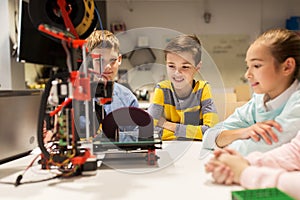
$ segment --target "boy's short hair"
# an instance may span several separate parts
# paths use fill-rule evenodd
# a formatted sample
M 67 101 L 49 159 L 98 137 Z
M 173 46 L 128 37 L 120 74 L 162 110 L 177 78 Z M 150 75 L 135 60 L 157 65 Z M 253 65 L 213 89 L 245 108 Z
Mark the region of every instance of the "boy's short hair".
M 199 64 L 201 60 L 202 52 L 202 46 L 200 41 L 196 35 L 192 34 L 190 35 L 180 35 L 170 40 L 166 46 L 165 51 L 165 55 L 167 55 L 169 53 L 179 53 L 186 52 L 191 53 L 195 62 L 195 66 Z
M 117 52 L 119 53 L 120 44 L 118 38 L 111 32 L 107 30 L 94 30 L 86 40 L 87 42 L 87 48 L 90 53 L 94 48 L 98 47 L 99 48 L 105 48 L 112 49 Z

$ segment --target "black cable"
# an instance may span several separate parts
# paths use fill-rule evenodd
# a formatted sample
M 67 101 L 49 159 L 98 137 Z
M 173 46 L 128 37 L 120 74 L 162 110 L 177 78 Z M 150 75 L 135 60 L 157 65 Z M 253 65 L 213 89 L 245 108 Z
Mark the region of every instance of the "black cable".
M 97 8 L 96 7 L 95 5 L 95 11 L 97 15 L 100 26 L 100 29 L 103 30 L 103 27 L 101 17 L 99 12 Z
M 20 185 L 21 179 L 22 181 L 23 176 L 27 171 L 30 167 L 32 167 L 37 158 L 41 155 L 40 154 L 36 156 L 30 163 L 26 168 L 22 174 L 18 175 L 18 176 L 15 182 L 15 186 L 16 186 Z
M 18 176 L 16 180 L 14 185 L 17 186 L 21 184 L 21 181 L 23 177 L 23 175 L 22 174 Z
M 14 183 L 12 182 L 8 182 L 0 181 L 0 183 L 5 184 L 12 184 L 16 186 L 16 187 L 22 184 L 27 183 L 31 183 L 44 181 L 59 177 L 60 176 L 62 175 L 57 175 L 53 177 L 45 179 L 35 181 L 23 182 L 21 184 L 21 180 L 22 180 L 24 175 L 28 170 L 31 166 L 32 167 L 35 162 L 40 156 L 40 154 L 36 155 L 35 157 L 26 168 L 23 173 L 18 175 L 15 182 Z
M 62 176 L 60 175 L 56 175 L 53 177 L 48 178 L 44 179 L 37 180 L 33 181 L 21 182 L 21 180 L 23 177 L 24 176 L 20 175 L 16 178 L 20 180 L 17 182 L 18 181 L 14 182 L 10 182 L 0 181 L 0 184 L 6 184 L 13 185 L 17 186 L 26 184 L 37 183 L 46 181 L 51 180 L 56 178 L 60 178 Z
M 43 130 L 45 116 L 45 112 L 47 107 L 48 98 L 51 90 L 52 85 L 52 81 L 56 79 L 62 79 L 70 77 L 68 72 L 62 72 L 60 73 L 54 74 L 46 83 L 44 91 L 42 95 L 39 113 L 38 124 L 37 138 L 39 147 L 42 153 L 48 161 L 50 157 L 50 155 L 46 148 L 44 143 Z

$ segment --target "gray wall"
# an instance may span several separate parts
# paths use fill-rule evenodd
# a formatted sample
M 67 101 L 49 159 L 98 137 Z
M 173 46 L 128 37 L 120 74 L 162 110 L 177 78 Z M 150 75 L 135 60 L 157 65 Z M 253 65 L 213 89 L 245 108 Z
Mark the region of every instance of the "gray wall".
M 108 23 L 125 22 L 127 30 L 146 27 L 160 27 L 165 28 L 183 33 L 194 33 L 203 38 L 204 48 L 212 49 L 219 45 L 214 39 L 224 40 L 233 48 L 222 55 L 210 55 L 211 51 L 208 53 L 215 62 L 223 83 L 226 88 L 232 88 L 236 85 L 244 83 L 242 79 L 245 69 L 244 56 L 250 42 L 254 40 L 258 35 L 269 28 L 280 27 L 285 27 L 285 20 L 291 16 L 300 16 L 300 8 L 298 0 L 288 0 L 284 1 L 280 0 L 187 0 L 108 0 L 107 5 L 107 19 Z M 159 77 L 165 73 L 163 68 L 160 70 L 150 71 L 148 77 L 144 71 L 138 73 L 125 59 L 121 67 L 130 71 L 128 80 L 139 79 L 132 82 L 134 88 L 138 88 L 142 85 L 135 85 L 136 83 L 149 82 L 155 77 Z M 205 23 L 203 16 L 205 11 L 210 12 L 212 16 L 210 23 Z M 244 39 L 243 43 L 239 43 L 235 47 L 231 39 L 236 37 Z M 160 37 L 153 40 L 162 41 Z M 235 55 L 230 53 L 235 51 Z M 206 66 L 202 66 L 204 71 Z M 209 73 L 204 76 L 208 77 Z M 151 45 L 151 37 L 149 42 Z M 211 47 L 208 45 L 216 45 Z M 131 42 L 136 43 L 136 41 Z
M 1 26 L 0 39 L 0 50 L 1 48 L 0 55 L 0 90 L 21 89 L 25 89 L 25 81 L 24 64 L 16 62 L 16 58 L 12 54 L 12 47 L 16 40 L 15 24 L 17 23 L 17 19 L 14 11 L 16 6 L 18 6 L 18 0 L 0 0 L 0 22 Z
M 300 16 L 300 8 L 298 0 L 215 0 L 107 0 L 107 19 L 108 25 L 111 23 L 121 21 L 126 23 L 127 30 L 146 27 L 160 27 L 183 33 L 194 33 L 204 38 L 207 37 L 211 39 L 215 37 L 228 39 L 236 35 L 238 37 L 244 37 L 248 36 L 250 42 L 259 34 L 263 31 L 275 27 L 285 27 L 285 20 L 291 16 Z M 15 29 L 14 6 L 18 4 L 18 0 L 0 0 L 0 22 L 2 30 L 0 33 L 0 89 L 18 89 L 24 87 L 24 68 L 23 64 L 15 62 L 15 58 L 11 56 L 11 47 L 10 38 L 14 33 Z M 223 80 L 225 87 L 231 88 L 236 84 L 243 83 L 240 79 L 243 75 L 244 66 L 239 66 L 235 67 L 236 73 L 233 77 L 231 73 L 234 67 L 227 67 L 229 64 L 220 63 L 221 58 L 225 60 L 224 56 L 215 59 L 216 65 Z M 137 84 L 133 87 L 139 88 L 141 82 L 145 82 L 158 81 L 165 73 L 163 67 L 151 71 L 151 76 L 147 76 L 147 72 L 134 70 L 126 58 L 121 67 L 133 71 L 134 77 L 129 74 L 128 78 Z M 212 14 L 210 23 L 205 23 L 203 15 L 206 10 Z M 159 64 L 163 59 L 162 55 L 157 55 Z M 228 54 L 226 63 L 230 62 L 229 50 Z M 150 80 L 144 80 L 148 77 L 157 77 Z M 246 51 L 245 44 L 240 52 Z M 204 76 L 209 78 L 209 73 Z M 157 41 L 163 41 L 160 37 Z M 242 54 L 239 61 L 242 61 Z M 144 74 L 139 77 L 139 73 Z M 135 79 L 142 79 L 138 80 L 133 81 Z

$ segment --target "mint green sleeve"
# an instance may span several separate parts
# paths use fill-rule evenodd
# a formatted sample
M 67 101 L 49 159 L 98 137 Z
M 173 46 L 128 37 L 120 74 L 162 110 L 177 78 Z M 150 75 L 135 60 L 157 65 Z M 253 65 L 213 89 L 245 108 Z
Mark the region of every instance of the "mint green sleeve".
M 256 142 L 251 139 L 243 140 L 238 140 L 229 145 L 229 148 L 233 148 L 239 152 L 243 155 L 247 155 L 251 152 L 256 151 L 265 152 L 280 146 L 291 141 L 295 137 L 297 133 L 300 128 L 300 91 L 296 91 L 289 99 L 286 104 L 281 113 L 274 117 L 274 120 L 280 124 L 283 130 L 284 131 L 280 133 L 277 129 L 273 128 L 273 130 L 278 137 L 278 143 L 273 142 L 272 145 L 266 144 L 264 140 L 259 140 L 261 141 Z
M 216 142 L 215 144 L 216 139 L 221 132 L 225 130 L 231 130 L 241 128 L 248 127 L 255 123 L 254 115 L 255 111 L 255 94 L 254 97 L 245 104 L 242 106 L 236 109 L 233 114 L 231 114 L 228 118 L 221 122 L 220 122 L 213 127 L 208 129 L 205 133 L 203 139 L 203 143 L 201 151 L 201 157 L 208 153 L 214 149 L 218 148 L 217 147 Z

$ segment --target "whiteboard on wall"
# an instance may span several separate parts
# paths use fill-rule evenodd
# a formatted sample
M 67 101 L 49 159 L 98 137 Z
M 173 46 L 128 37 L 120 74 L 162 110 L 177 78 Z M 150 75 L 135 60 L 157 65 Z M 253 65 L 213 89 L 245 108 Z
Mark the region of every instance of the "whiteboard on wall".
M 227 88 L 233 88 L 237 85 L 243 84 L 243 78 L 246 71 L 246 65 L 245 60 L 246 52 L 249 46 L 250 42 L 250 36 L 245 34 L 238 35 L 234 34 L 211 34 L 207 35 L 198 35 L 198 36 L 202 43 L 203 47 L 215 63 L 220 73 L 223 80 L 224 86 Z M 210 67 L 208 66 L 203 66 L 203 69 Z

